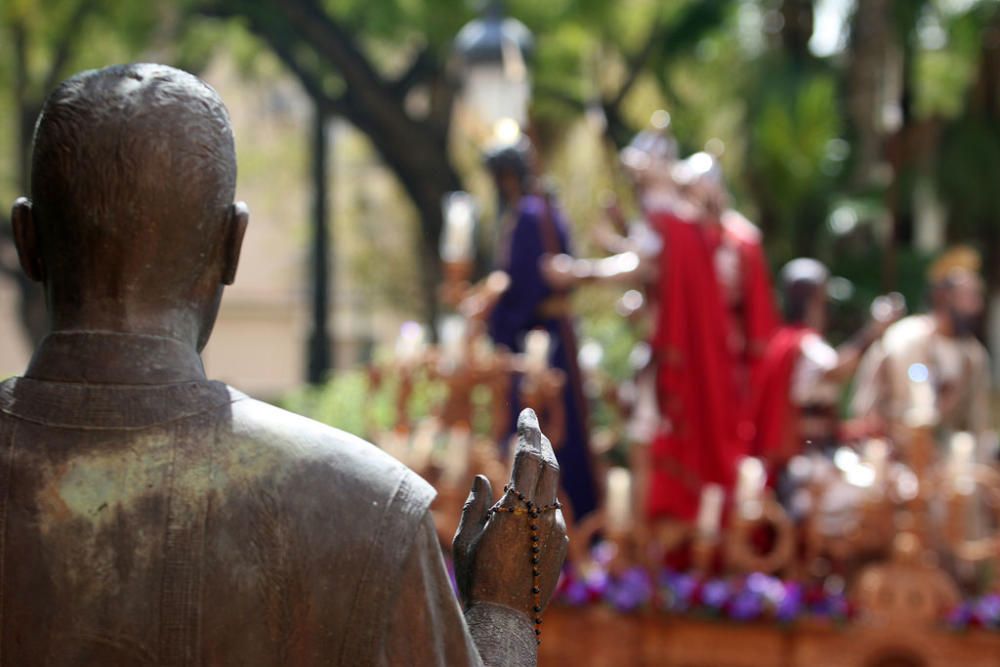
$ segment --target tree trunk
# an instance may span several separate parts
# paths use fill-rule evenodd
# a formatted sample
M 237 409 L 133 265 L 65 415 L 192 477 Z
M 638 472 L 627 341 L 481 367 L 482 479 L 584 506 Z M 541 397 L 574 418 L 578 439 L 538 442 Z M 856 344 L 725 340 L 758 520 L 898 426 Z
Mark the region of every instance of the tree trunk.
M 886 72 L 889 56 L 888 50 L 892 35 L 890 20 L 890 0 L 867 0 L 857 3 L 851 23 L 846 86 L 847 90 L 847 113 L 851 120 L 854 137 L 852 162 L 853 166 L 852 180 L 855 187 L 864 188 L 872 183 L 882 161 L 882 105 L 886 83 Z
M 441 274 L 438 248 L 443 225 L 441 203 L 445 193 L 461 189 L 461 182 L 450 160 L 447 148 L 452 92 L 443 68 L 428 54 L 422 54 L 414 64 L 415 73 L 404 81 L 386 81 L 366 57 L 348 29 L 336 21 L 313 0 L 287 0 L 271 3 L 254 3 L 232 0 L 229 4 L 238 13 L 249 18 L 251 29 L 267 42 L 315 100 L 324 105 L 328 112 L 345 118 L 369 139 L 382 160 L 395 175 L 414 204 L 419 216 L 421 240 L 418 250 L 423 270 L 421 281 L 423 314 L 430 326 L 436 323 L 438 311 L 437 290 Z M 431 114 L 424 118 L 413 118 L 404 107 L 406 94 L 418 80 L 429 85 L 432 92 Z M 343 93 L 334 97 L 323 84 L 332 72 L 339 75 L 345 84 Z M 302 50 L 312 50 L 312 58 L 302 58 Z
M 781 7 L 781 14 L 783 21 L 783 28 L 781 32 L 781 38 L 783 49 L 795 65 L 799 67 L 806 65 L 812 57 L 808 46 L 814 32 L 814 13 L 813 0 L 784 0 Z

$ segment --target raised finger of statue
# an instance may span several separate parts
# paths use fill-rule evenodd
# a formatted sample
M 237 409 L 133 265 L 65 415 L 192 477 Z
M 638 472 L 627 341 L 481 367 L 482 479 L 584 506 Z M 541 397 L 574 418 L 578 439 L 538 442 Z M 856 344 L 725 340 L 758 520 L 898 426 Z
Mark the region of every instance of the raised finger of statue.
M 534 500 L 536 488 L 541 474 L 542 464 L 541 434 L 539 429 L 537 417 L 532 409 L 526 408 L 521 413 L 518 419 L 518 443 L 516 448 L 510 482 L 514 489 L 522 495 L 524 500 Z
M 542 465 L 540 478 L 536 488 L 536 502 L 540 505 L 550 505 L 556 502 L 559 484 L 559 465 L 549 438 L 541 433 L 540 444 Z

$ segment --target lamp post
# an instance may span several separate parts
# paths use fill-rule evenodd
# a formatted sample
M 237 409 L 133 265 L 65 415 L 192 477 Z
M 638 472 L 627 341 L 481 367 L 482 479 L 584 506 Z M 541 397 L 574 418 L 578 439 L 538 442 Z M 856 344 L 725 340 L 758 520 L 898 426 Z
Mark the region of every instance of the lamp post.
M 534 38 L 526 26 L 516 19 L 504 16 L 502 0 L 489 0 L 481 17 L 472 20 L 461 29 L 454 40 L 454 53 L 459 62 L 462 92 L 460 99 L 487 133 L 502 119 L 511 119 L 523 128 L 527 118 L 527 109 L 531 93 L 531 85 L 527 62 L 533 50 Z
M 328 197 L 328 114 L 317 102 L 314 113 L 312 133 L 312 172 L 314 191 L 312 236 L 312 277 L 313 281 L 311 299 L 312 322 L 307 347 L 307 380 L 309 384 L 318 385 L 323 383 L 333 363 L 328 315 L 330 304 L 330 235 L 332 231 L 328 223 L 329 202 Z
M 500 128 L 515 128 L 515 134 L 526 124 L 528 106 L 531 94 L 531 83 L 527 65 L 534 48 L 534 37 L 528 28 L 518 20 L 504 15 L 503 0 L 486 0 L 481 16 L 472 20 L 460 29 L 453 42 L 453 55 L 459 79 L 460 93 L 457 99 L 460 112 L 455 115 L 465 119 L 467 130 L 474 141 L 485 143 Z M 445 225 L 450 226 L 454 222 L 450 205 L 463 199 L 449 196 L 444 203 L 446 212 Z M 453 260 L 443 257 L 453 283 L 459 284 L 463 281 L 455 278 Z M 474 259 L 470 258 L 467 271 L 471 272 Z

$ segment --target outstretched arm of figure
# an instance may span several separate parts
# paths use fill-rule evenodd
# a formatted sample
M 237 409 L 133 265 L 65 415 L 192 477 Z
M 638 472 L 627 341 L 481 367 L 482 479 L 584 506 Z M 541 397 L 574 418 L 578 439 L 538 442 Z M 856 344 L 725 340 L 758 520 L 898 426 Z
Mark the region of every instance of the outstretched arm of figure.
M 586 283 L 636 283 L 650 279 L 655 273 L 655 262 L 650 258 L 643 258 L 637 252 L 630 251 L 600 259 L 575 259 L 567 255 L 548 256 L 542 259 L 542 274 L 546 281 L 553 289 L 562 290 L 570 289 Z
M 905 313 L 905 303 L 899 295 L 889 295 L 884 297 L 880 297 L 873 303 L 870 322 L 850 339 L 837 348 L 838 360 L 837 365 L 825 373 L 826 379 L 841 383 L 845 383 L 853 377 L 869 347 L 876 341 L 880 339 L 888 327 L 900 319 Z
M 853 377 L 865 353 L 871 345 L 882 335 L 876 332 L 870 325 L 860 330 L 852 338 L 840 345 L 837 349 L 837 364 L 824 374 L 824 379 L 838 383 L 846 383 Z
M 592 235 L 594 243 L 604 251 L 610 254 L 618 254 L 634 250 L 633 245 L 627 236 L 621 234 L 607 222 L 598 222 L 593 230 Z
M 470 632 L 485 666 L 533 665 L 537 658 L 537 636 L 541 631 L 541 616 L 555 588 L 568 546 L 564 521 L 556 500 L 559 478 L 558 465 L 549 440 L 541 434 L 534 411 L 525 409 L 518 420 L 519 439 L 510 480 L 499 501 L 494 505 L 492 488 L 485 477 L 477 476 L 465 506 L 453 544 L 456 578 Z
M 503 271 L 495 270 L 483 280 L 472 287 L 458 305 L 458 311 L 469 320 L 484 321 L 488 319 L 498 301 L 509 288 L 511 282 L 509 274 Z
M 600 248 L 609 254 L 617 254 L 631 250 L 635 250 L 634 245 L 628 237 L 628 230 L 625 218 L 616 198 L 612 195 L 606 195 L 606 200 L 602 205 L 604 217 L 598 221 L 592 231 L 593 240 Z

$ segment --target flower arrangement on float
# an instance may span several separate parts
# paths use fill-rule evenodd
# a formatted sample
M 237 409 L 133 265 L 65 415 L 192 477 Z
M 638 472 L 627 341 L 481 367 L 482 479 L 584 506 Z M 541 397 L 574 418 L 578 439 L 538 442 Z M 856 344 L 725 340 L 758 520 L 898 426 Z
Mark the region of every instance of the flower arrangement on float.
M 844 594 L 815 584 L 809 586 L 760 573 L 730 578 L 703 578 L 694 574 L 663 569 L 654 580 L 644 568 L 632 567 L 615 576 L 605 571 L 592 570 L 585 576 L 565 575 L 557 592 L 557 602 L 571 606 L 606 603 L 622 614 L 650 608 L 674 614 L 682 614 L 744 622 L 763 620 L 791 623 L 803 617 L 824 618 L 834 621 L 847 621 L 853 614 L 853 608 Z
M 630 566 L 613 574 L 609 566 L 613 557 L 613 545 L 598 543 L 592 551 L 593 559 L 581 572 L 567 566 L 552 602 L 572 607 L 605 604 L 621 614 L 652 610 L 678 615 L 743 623 L 760 621 L 790 624 L 806 619 L 836 624 L 848 622 L 856 616 L 856 608 L 846 594 L 842 578 L 831 577 L 822 582 L 807 583 L 785 579 L 759 572 L 725 577 L 707 577 L 692 573 L 663 568 L 655 576 L 641 566 Z M 962 601 L 942 619 L 942 625 L 957 631 L 976 628 L 1000 630 L 1000 593 L 990 593 Z

